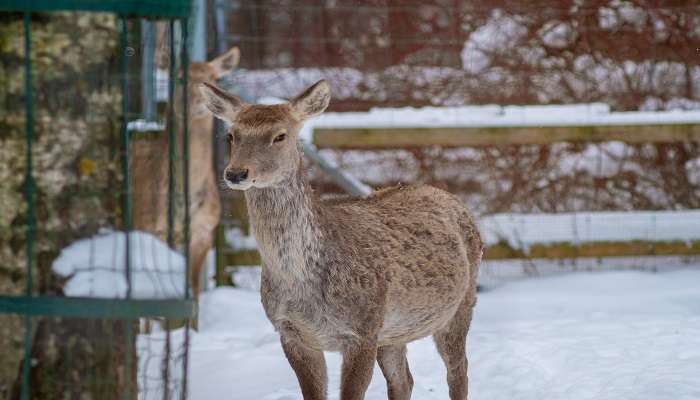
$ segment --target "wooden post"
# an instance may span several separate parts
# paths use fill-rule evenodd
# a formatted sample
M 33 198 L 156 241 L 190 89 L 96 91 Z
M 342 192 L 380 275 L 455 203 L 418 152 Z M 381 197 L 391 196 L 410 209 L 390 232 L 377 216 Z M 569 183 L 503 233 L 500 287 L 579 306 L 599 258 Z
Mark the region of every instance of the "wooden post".
M 223 224 L 219 224 L 215 231 L 215 280 L 216 286 L 226 286 L 233 285 L 233 281 L 227 276 L 225 269 L 227 265 L 224 254 L 226 250 L 225 232 L 225 228 Z

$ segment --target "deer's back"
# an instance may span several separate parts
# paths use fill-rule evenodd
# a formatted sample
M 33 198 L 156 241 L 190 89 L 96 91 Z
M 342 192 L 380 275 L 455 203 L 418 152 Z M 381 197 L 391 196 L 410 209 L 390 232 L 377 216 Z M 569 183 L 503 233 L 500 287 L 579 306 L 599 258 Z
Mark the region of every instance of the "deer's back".
M 481 251 L 478 232 L 467 210 L 454 195 L 429 186 L 407 186 L 380 191 L 364 200 L 335 202 L 331 208 L 335 224 L 326 224 L 331 258 L 334 254 L 352 264 L 346 274 L 353 276 L 346 291 L 362 294 L 352 301 L 375 297 L 383 316 L 383 325 L 379 340 L 388 343 L 409 341 L 429 334 L 450 319 L 468 291 L 473 289 L 478 259 L 474 253 Z M 349 294 L 346 298 L 355 297 Z

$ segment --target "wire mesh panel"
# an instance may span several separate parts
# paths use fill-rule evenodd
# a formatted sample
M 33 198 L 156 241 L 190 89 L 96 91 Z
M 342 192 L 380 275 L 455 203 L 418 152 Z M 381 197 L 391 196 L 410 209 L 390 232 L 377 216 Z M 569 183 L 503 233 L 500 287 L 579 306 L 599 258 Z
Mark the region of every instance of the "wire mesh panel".
M 0 306 L 2 359 L 0 363 L 0 397 L 11 399 L 97 398 L 102 399 L 186 399 L 190 319 L 194 314 L 189 278 L 189 205 L 188 73 L 188 31 L 189 1 L 148 1 L 141 2 L 79 1 L 49 2 L 0 2 L 2 55 L 0 161 L 2 209 L 0 226 Z M 157 74 L 169 74 L 169 85 L 162 102 L 142 94 L 143 82 L 154 82 Z M 135 226 L 134 219 L 145 212 L 154 214 L 154 222 Z
M 602 257 L 619 255 L 614 264 L 645 268 L 648 258 L 675 250 L 679 266 L 697 259 L 699 233 L 680 222 L 700 207 L 700 136 L 698 106 L 698 59 L 698 29 L 690 24 L 700 10 L 695 3 L 664 4 L 643 2 L 591 3 L 540 1 L 536 7 L 521 2 L 431 1 L 336 1 L 236 0 L 215 2 L 218 45 L 240 45 L 244 65 L 223 83 L 232 91 L 251 102 L 291 97 L 319 79 L 328 79 L 334 97 L 325 115 L 307 123 L 306 139 L 314 144 L 328 161 L 372 188 L 414 183 L 429 184 L 455 193 L 484 220 L 492 248 L 486 259 L 518 258 L 513 270 L 535 272 L 535 264 L 603 266 Z M 243 266 L 260 264 L 253 245 L 248 244 L 247 220 L 232 193 L 227 212 L 240 218 L 226 220 L 229 240 L 222 240 L 235 254 L 220 263 Z M 586 218 L 615 220 L 619 212 L 626 213 L 620 224 L 653 232 L 640 240 L 633 228 L 614 239 L 606 238 L 607 229 L 593 229 L 585 235 L 573 234 L 588 226 Z M 309 172 L 315 188 L 326 197 L 343 196 L 348 190 L 319 167 Z M 655 219 L 674 222 L 672 227 L 653 229 Z M 522 234 L 540 236 L 526 244 L 517 237 Z

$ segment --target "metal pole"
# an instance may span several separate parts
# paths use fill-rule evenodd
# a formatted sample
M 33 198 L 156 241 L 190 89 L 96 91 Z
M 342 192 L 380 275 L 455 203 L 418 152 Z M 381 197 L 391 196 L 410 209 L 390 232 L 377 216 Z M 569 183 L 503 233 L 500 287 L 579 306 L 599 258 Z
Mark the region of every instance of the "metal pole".
M 174 198 L 175 192 L 175 127 L 176 123 L 175 116 L 175 106 L 174 101 L 175 93 L 176 73 L 175 28 L 175 20 L 169 20 L 169 39 L 170 53 L 168 91 L 168 184 L 167 207 L 167 242 L 170 247 L 174 247 L 174 228 L 175 206 Z
M 195 10 L 194 8 L 195 17 L 190 20 L 194 28 L 191 43 L 191 55 L 189 58 L 188 63 L 189 65 L 189 61 L 205 62 L 207 58 L 207 0 L 195 0 Z M 199 278 L 201 283 L 200 291 L 206 291 L 208 288 L 208 281 L 206 278 L 207 273 L 206 260 L 205 262 L 205 266 L 202 270 Z M 212 157 L 212 161 L 213 163 L 216 157 Z M 183 70 L 187 70 L 185 67 Z M 183 62 L 185 61 L 183 57 Z
M 122 218 L 123 228 L 126 234 L 125 247 L 126 251 L 125 258 L 125 276 L 127 283 L 127 288 L 126 297 L 130 299 L 132 292 L 132 287 L 130 243 L 131 217 L 130 188 L 129 165 L 129 146 L 128 115 L 129 93 L 128 66 L 128 28 L 126 18 L 120 17 L 120 39 L 121 61 L 122 104 L 122 122 L 121 133 L 123 188 L 123 198 L 122 205 L 123 209 Z
M 146 20 L 141 20 L 142 46 L 142 64 L 141 68 L 142 84 L 142 101 L 143 119 L 147 121 L 155 121 L 156 117 L 156 98 L 155 100 L 156 87 L 154 75 L 155 39 L 155 26 L 153 22 Z
M 169 19 L 169 47 L 170 51 L 169 56 L 168 115 L 168 181 L 167 204 L 167 238 L 168 244 L 171 248 L 175 248 L 175 204 L 176 186 L 175 175 L 176 171 L 175 166 L 176 126 L 175 103 L 175 88 L 177 76 L 177 59 L 175 31 L 175 19 Z M 165 350 L 165 355 L 162 362 L 163 390 L 163 399 L 167 400 L 170 396 L 169 382 L 170 378 L 171 338 L 170 321 L 166 319 L 165 324 L 166 333 Z M 184 45 L 181 40 L 179 45 Z
M 226 14 L 223 6 L 222 0 L 213 0 L 213 5 L 215 20 L 215 47 L 217 56 L 223 54 L 225 48 L 224 43 L 227 39 L 225 32 L 225 22 Z M 219 176 L 220 167 L 225 161 L 225 157 L 224 152 L 218 142 L 219 132 L 223 132 L 224 127 L 222 122 L 218 118 L 214 118 L 212 133 L 212 152 L 213 156 L 212 162 L 215 175 Z M 223 232 L 223 228 L 222 221 L 220 221 L 215 234 L 215 258 L 216 280 L 216 286 L 220 286 L 223 260 Z M 218 192 L 223 206 L 225 198 Z
M 195 16 L 193 21 L 194 25 L 191 60 L 194 61 L 202 62 L 206 61 L 207 44 L 206 13 L 207 0 L 196 0 L 194 10 Z
M 215 45 L 216 49 L 218 55 L 223 53 L 225 48 L 224 44 L 224 40 L 227 38 L 225 30 L 226 11 L 224 8 L 223 0 L 214 0 L 215 29 L 216 35 L 216 41 Z
M 214 0 L 215 30 L 215 40 L 216 56 L 220 55 L 224 53 L 226 46 L 228 37 L 226 34 L 226 10 L 224 9 L 223 0 Z M 220 132 L 223 132 L 224 126 L 222 122 L 217 118 L 214 118 L 212 137 L 214 170 L 218 175 L 219 168 L 225 161 L 225 154 L 217 142 L 217 138 Z
M 372 192 L 372 188 L 366 185 L 354 177 L 344 172 L 319 153 L 313 145 L 305 141 L 301 141 L 304 154 L 313 162 L 321 168 L 321 170 L 329 176 L 333 182 L 352 195 L 360 197 L 366 197 Z

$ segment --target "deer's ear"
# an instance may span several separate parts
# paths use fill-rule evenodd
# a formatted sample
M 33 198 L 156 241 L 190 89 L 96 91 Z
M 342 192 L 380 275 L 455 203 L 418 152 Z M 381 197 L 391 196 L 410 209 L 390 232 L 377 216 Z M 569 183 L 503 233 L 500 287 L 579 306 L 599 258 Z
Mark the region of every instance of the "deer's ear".
M 208 65 L 214 70 L 215 78 L 218 79 L 234 70 L 238 66 L 240 59 L 240 51 L 238 47 L 233 47 L 227 51 L 227 52 L 208 62 Z
M 209 111 L 217 117 L 232 124 L 237 115 L 243 107 L 245 103 L 237 97 L 230 94 L 215 85 L 205 82 L 203 82 L 199 87 L 205 99 L 204 103 Z
M 326 109 L 329 104 L 331 96 L 330 93 L 330 87 L 326 80 L 320 80 L 293 99 L 290 104 L 297 117 L 302 120 L 321 114 Z

